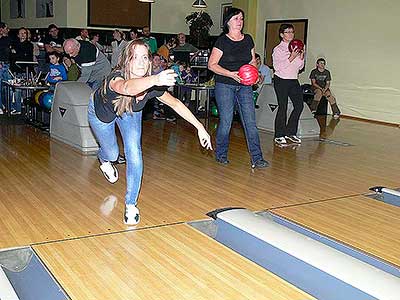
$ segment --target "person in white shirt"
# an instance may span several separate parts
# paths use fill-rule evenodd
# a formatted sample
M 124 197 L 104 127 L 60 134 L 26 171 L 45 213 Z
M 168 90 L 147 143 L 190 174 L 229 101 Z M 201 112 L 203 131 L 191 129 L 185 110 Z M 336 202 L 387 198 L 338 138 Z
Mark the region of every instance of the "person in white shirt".
M 89 33 L 87 29 L 81 29 L 80 33 L 81 34 L 74 39 L 86 41 L 90 41 L 89 38 Z
M 125 39 L 125 34 L 121 31 L 117 29 L 115 29 L 113 33 L 114 42 L 113 40 L 111 44 L 112 48 L 111 65 L 112 69 L 113 68 L 117 65 L 118 59 L 123 50 L 126 46 L 127 45 L 127 41 Z

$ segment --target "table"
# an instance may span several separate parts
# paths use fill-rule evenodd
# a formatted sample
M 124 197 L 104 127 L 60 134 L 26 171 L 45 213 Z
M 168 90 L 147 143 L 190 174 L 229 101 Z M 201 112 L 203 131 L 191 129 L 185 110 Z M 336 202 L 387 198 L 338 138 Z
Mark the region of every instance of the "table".
M 208 69 L 207 65 L 192 65 L 191 67 L 192 69 L 197 71 L 197 84 L 200 85 L 201 85 L 200 82 L 201 72 L 203 71 L 207 71 Z M 207 77 L 207 73 L 206 76 L 203 77 Z
M 206 93 L 205 112 L 205 126 L 207 130 L 209 126 L 210 108 L 210 92 L 216 87 L 212 86 L 208 86 L 196 84 L 180 84 L 178 85 L 179 91 L 180 94 L 180 89 L 181 87 L 185 87 L 190 88 L 195 91 L 196 108 L 194 112 L 198 113 L 199 104 L 200 100 L 200 94 L 202 91 Z
M 4 90 L 4 96 L 6 97 L 2 98 L 5 100 L 3 104 L 5 105 L 8 117 L 11 113 L 12 93 L 12 92 L 18 89 L 24 92 L 25 92 L 25 96 L 28 97 L 32 94 L 32 92 L 40 90 L 48 90 L 49 88 L 48 86 L 44 85 L 26 85 L 22 83 L 16 83 L 13 81 L 9 81 L 3 80 L 2 83 L 2 89 L 1 94 Z

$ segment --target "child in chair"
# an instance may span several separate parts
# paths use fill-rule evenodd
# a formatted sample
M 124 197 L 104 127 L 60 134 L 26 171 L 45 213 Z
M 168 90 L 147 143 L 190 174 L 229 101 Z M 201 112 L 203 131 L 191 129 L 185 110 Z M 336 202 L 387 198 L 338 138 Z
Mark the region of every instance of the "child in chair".
M 51 85 L 54 87 L 57 82 L 67 80 L 67 74 L 65 66 L 61 63 L 60 65 L 61 56 L 62 55 L 56 52 L 52 52 L 49 54 L 50 66 L 50 71 L 46 81 Z

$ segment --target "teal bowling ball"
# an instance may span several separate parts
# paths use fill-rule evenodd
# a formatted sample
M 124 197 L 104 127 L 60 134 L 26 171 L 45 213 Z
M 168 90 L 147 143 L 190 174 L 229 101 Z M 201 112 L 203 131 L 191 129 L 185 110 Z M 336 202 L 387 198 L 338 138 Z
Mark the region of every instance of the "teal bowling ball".
M 258 98 L 259 94 L 257 91 L 253 91 L 253 99 L 254 103 L 256 103 Z
M 52 105 L 53 101 L 54 93 L 50 91 L 49 91 L 45 93 L 44 92 L 42 97 L 38 100 L 42 102 L 40 103 L 43 108 L 47 110 L 51 110 Z

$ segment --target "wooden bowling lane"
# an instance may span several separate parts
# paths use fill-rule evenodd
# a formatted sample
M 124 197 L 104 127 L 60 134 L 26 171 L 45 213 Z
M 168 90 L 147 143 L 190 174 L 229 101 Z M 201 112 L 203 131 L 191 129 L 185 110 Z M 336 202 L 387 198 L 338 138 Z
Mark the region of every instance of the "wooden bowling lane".
M 144 176 L 139 202 L 142 219 L 139 227 L 153 226 L 204 219 L 207 212 L 223 207 L 238 206 L 254 210 L 261 210 L 365 193 L 370 186 L 379 185 L 396 188 L 399 182 L 398 173 L 400 162 L 398 155 L 400 146 L 396 141 L 398 129 L 390 127 L 345 120 L 341 120 L 329 136 L 336 140 L 352 143 L 353 147 L 344 147 L 305 140 L 298 149 L 279 149 L 272 145 L 272 136 L 261 132 L 260 136 L 265 158 L 271 161 L 271 168 L 251 171 L 243 131 L 236 122 L 232 129 L 229 157 L 231 163 L 226 167 L 216 163 L 212 153 L 200 149 L 194 129 L 180 119 L 176 123 L 145 121 L 143 131 Z M 100 172 L 98 162 L 94 156 L 83 156 L 65 144 L 54 141 L 46 134 L 29 126 L 19 125 L 5 125 L 0 127 L 0 249 L 44 242 L 126 230 L 122 222 L 125 188 L 125 166 L 119 165 L 120 180 L 115 184 L 109 184 Z
M 400 268 L 400 208 L 363 196 L 351 197 L 320 202 L 272 210 L 272 212 L 322 234 L 384 260 Z
M 133 299 L 153 300 L 170 299 L 225 299 L 229 300 L 242 299 L 304 300 L 313 298 L 290 284 L 185 224 L 180 224 L 93 237 L 37 245 L 33 248 L 70 297 L 75 300 L 100 299 L 104 300 Z

